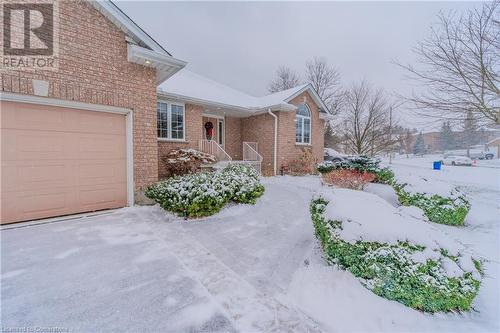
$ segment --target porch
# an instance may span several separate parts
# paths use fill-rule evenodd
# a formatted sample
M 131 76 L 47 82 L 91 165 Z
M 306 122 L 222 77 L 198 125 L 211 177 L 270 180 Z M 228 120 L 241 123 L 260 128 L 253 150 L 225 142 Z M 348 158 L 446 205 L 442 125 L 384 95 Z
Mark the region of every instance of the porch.
M 216 169 L 220 169 L 230 164 L 235 163 L 243 163 L 248 164 L 252 166 L 262 175 L 262 164 L 263 158 L 258 152 L 258 142 L 242 142 L 242 151 L 243 153 L 242 160 L 237 160 L 232 158 L 224 149 L 218 142 L 213 139 L 200 139 L 198 150 L 205 153 L 215 156 L 217 159 L 217 163 L 209 165 L 205 165 L 202 167 L 208 167 Z

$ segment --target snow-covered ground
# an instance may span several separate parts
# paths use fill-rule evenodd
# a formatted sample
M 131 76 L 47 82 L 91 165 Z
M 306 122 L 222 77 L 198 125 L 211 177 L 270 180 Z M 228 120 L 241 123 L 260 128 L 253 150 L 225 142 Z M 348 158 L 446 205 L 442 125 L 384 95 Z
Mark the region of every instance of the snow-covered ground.
M 447 167 L 439 172 L 432 170 L 432 157 L 426 161 L 420 158 L 396 161 L 391 165 L 399 178 L 407 174 L 410 179 L 422 176 L 429 192 L 458 185 L 471 201 L 472 209 L 467 219 L 467 226 L 462 228 L 432 224 L 431 228 L 448 235 L 451 242 L 458 243 L 459 247 L 485 260 L 486 273 L 472 312 L 461 314 L 425 314 L 377 296 L 362 286 L 360 282 L 349 273 L 325 264 L 321 251 L 313 235 L 308 209 L 310 199 L 325 190 L 315 177 L 280 177 L 265 179 L 266 193 L 256 206 L 236 206 L 223 210 L 220 214 L 196 223 L 182 223 L 183 228 L 240 277 L 258 289 L 290 306 L 291 304 L 317 323 L 323 331 L 336 332 L 424 331 L 429 332 L 443 331 L 448 332 L 466 331 L 487 332 L 497 332 L 499 328 L 498 318 L 499 310 L 499 237 L 500 169 L 484 168 Z M 369 192 L 376 193 L 394 205 L 394 194 L 390 188 L 374 185 Z M 412 238 L 412 230 L 408 227 L 409 238 Z
M 448 235 L 450 239 L 459 243 L 470 252 L 483 259 L 486 272 L 478 295 L 474 303 L 474 311 L 462 314 L 425 314 L 408 308 L 396 302 L 386 300 L 373 294 L 362 286 L 350 273 L 326 266 L 317 248 L 312 248 L 309 256 L 311 265 L 297 269 L 287 294 L 307 313 L 333 331 L 341 331 L 372 332 L 389 331 L 401 332 L 405 331 L 432 332 L 442 331 L 451 332 L 465 331 L 484 332 L 499 332 L 499 282 L 500 192 L 500 169 L 484 167 L 445 167 L 440 171 L 432 170 L 432 162 L 435 158 L 431 157 L 394 160 L 390 167 L 396 172 L 396 178 L 402 182 L 409 181 L 418 182 L 420 190 L 430 193 L 442 193 L 456 186 L 467 195 L 472 204 L 472 208 L 466 220 L 466 227 L 459 228 L 435 224 L 432 227 Z M 382 185 L 368 187 L 367 191 L 379 194 L 393 204 L 394 196 L 392 191 Z M 408 237 L 413 239 L 412 229 L 408 228 Z
M 207 331 L 276 332 L 379 332 L 383 331 L 404 332 L 411 331 L 438 332 L 499 332 L 499 237 L 500 169 L 489 166 L 467 167 L 445 167 L 440 171 L 432 170 L 432 157 L 394 160 L 391 166 L 399 178 L 419 179 L 420 186 L 430 192 L 456 186 L 467 195 L 472 205 L 465 227 L 455 227 L 433 224 L 431 229 L 448 236 L 451 242 L 485 260 L 485 275 L 472 312 L 430 315 L 422 313 L 377 296 L 367 289 L 351 274 L 326 264 L 314 235 L 309 213 L 310 198 L 328 189 L 322 186 L 318 177 L 276 177 L 263 179 L 266 191 L 255 205 L 234 205 L 209 218 L 187 221 L 162 212 L 158 206 L 126 208 L 113 213 L 79 222 L 66 222 L 2 231 L 2 315 L 9 324 L 38 323 L 46 324 L 79 323 L 80 327 L 120 329 L 120 323 L 133 321 L 138 328 L 144 320 L 159 327 L 175 327 L 175 331 L 200 330 Z M 390 202 L 389 209 L 397 210 L 394 195 L 390 188 L 375 185 L 366 190 Z M 140 311 L 128 301 L 145 306 Z M 13 279 L 12 274 L 21 270 L 23 274 Z M 89 322 L 79 322 L 80 315 L 88 318 Z M 406 231 L 411 239 L 413 229 L 409 226 Z M 189 302 L 183 300 L 179 295 L 189 295 Z M 341 191 L 332 191 L 333 195 L 342 196 Z M 37 285 L 48 286 L 38 292 Z M 373 213 L 373 219 L 384 216 Z M 367 198 L 374 195 L 362 194 Z

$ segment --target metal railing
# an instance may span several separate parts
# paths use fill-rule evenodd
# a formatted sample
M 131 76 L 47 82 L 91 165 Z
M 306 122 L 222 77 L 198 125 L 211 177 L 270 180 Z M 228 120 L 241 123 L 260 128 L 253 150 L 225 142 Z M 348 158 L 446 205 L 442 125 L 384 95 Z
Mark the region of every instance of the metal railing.
M 261 166 L 263 158 L 258 152 L 258 143 L 256 142 L 243 142 L 243 161 L 250 164 L 255 167 L 258 172 L 261 173 Z
M 231 157 L 216 141 L 212 140 L 208 140 L 202 139 L 199 143 L 199 150 L 202 152 L 215 156 L 218 162 L 226 162 L 233 161 Z

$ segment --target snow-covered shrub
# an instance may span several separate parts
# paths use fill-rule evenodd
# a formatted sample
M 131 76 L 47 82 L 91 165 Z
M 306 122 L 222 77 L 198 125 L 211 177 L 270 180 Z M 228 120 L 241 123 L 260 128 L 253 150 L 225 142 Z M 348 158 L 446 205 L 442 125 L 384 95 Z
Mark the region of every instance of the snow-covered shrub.
M 456 226 L 462 226 L 470 208 L 470 203 L 466 200 L 465 196 L 457 192 L 449 197 L 444 197 L 436 194 L 430 195 L 423 193 L 412 193 L 405 190 L 406 184 L 394 184 L 394 187 L 398 196 L 400 204 L 407 206 L 415 206 L 422 209 L 430 222 Z
M 348 157 L 341 161 L 336 162 L 330 161 L 325 161 L 321 163 L 317 164 L 317 170 L 321 173 L 327 173 L 331 171 L 340 169 L 345 170 L 356 170 L 362 172 L 367 172 L 374 173 L 381 168 L 379 168 L 380 161 L 378 159 L 372 158 L 365 156 L 351 156 L 353 157 Z
M 390 168 L 386 167 L 384 168 L 378 168 L 378 169 L 374 171 L 375 177 L 375 178 L 374 182 L 384 184 L 393 185 L 395 182 L 395 177 L 394 173 Z
M 362 190 L 367 183 L 372 182 L 375 178 L 375 174 L 367 172 L 363 172 L 356 170 L 345 170 L 341 169 L 339 170 L 333 170 L 327 173 L 324 173 L 322 177 L 324 182 L 331 185 L 335 185 L 344 188 L 359 190 Z
M 217 162 L 215 156 L 198 151 L 194 149 L 177 149 L 171 151 L 165 156 L 162 159 L 163 166 L 164 172 L 164 176 L 169 177 L 178 175 L 182 175 L 199 171 L 200 165 L 205 164 L 212 164 Z
M 154 184 L 147 188 L 145 192 L 146 196 L 154 200 L 161 205 L 164 209 L 186 217 L 197 217 L 213 215 L 223 208 L 227 202 L 232 201 L 240 203 L 249 203 L 253 204 L 264 192 L 264 188 L 259 180 L 259 176 L 255 169 L 249 165 L 233 164 L 216 173 L 200 173 L 171 178 Z
M 376 203 L 361 213 L 357 204 L 348 204 L 356 196 L 374 196 L 358 191 L 336 190 L 334 194 L 324 198 L 315 199 L 311 202 L 310 210 L 316 236 L 320 242 L 328 262 L 350 272 L 359 279 L 364 286 L 379 296 L 396 301 L 415 309 L 429 312 L 464 311 L 470 310 L 474 299 L 478 292 L 480 284 L 480 275 L 474 267 L 477 266 L 473 258 L 459 252 L 449 255 L 453 251 L 444 250 L 441 246 L 453 247 L 454 243 L 428 223 L 423 222 L 412 230 L 408 225 L 415 225 L 416 221 L 405 221 L 410 217 L 401 217 L 400 212 L 375 198 Z M 332 199 L 341 201 L 332 207 Z M 417 241 L 408 239 L 415 233 Z M 331 210 L 341 210 L 338 214 L 333 214 Z M 381 230 L 384 225 L 388 230 Z M 405 230 L 407 235 L 402 235 Z

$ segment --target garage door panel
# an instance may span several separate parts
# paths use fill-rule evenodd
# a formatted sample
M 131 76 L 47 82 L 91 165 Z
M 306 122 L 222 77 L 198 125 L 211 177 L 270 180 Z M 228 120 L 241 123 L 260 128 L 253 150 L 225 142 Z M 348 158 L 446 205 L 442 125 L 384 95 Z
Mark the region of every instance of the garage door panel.
M 78 135 L 78 145 L 75 150 L 78 154 L 78 159 L 109 159 L 126 158 L 125 141 L 125 136 L 92 134 Z
M 3 181 L 2 186 L 2 192 L 23 191 L 31 189 L 39 189 L 55 187 L 97 185 L 122 183 L 126 178 L 126 168 L 122 167 L 126 163 L 126 159 L 116 159 L 114 160 L 91 160 L 69 161 L 35 161 L 28 164 L 23 161 L 16 161 L 4 162 L 2 165 L 2 175 Z
M 75 210 L 76 194 L 69 188 L 56 188 L 48 190 L 37 190 L 10 192 L 4 193 L 2 197 L 2 222 L 14 222 L 69 214 Z
M 69 186 L 75 185 L 72 182 L 72 167 L 68 162 L 62 161 L 39 161 L 27 164 L 25 161 L 7 161 L 2 164 L 2 192 L 9 193 L 9 192 L 33 190 Z
M 10 102 L 2 101 L 2 106 L 7 109 L 16 110 L 2 115 L 2 128 L 23 129 L 33 131 L 48 131 L 78 133 L 113 134 L 121 134 L 125 133 L 125 124 L 122 120 L 123 116 L 118 114 L 102 112 L 95 112 L 84 110 L 78 110 L 72 109 L 69 113 L 67 108 L 42 106 L 34 104 Z
M 104 185 L 80 187 L 78 195 L 78 199 L 79 209 L 82 211 L 87 211 L 91 208 L 103 209 L 108 208 L 123 207 L 126 203 L 126 182 L 121 184 L 114 184 L 117 186 L 110 186 Z
M 0 202 L 1 206 L 0 223 L 6 223 L 111 208 L 124 207 L 127 203 L 126 123 L 124 115 L 1 101 L 1 136 L 2 160 L 1 187 Z
M 108 160 L 95 161 L 92 163 L 86 162 L 80 162 L 78 176 L 79 174 L 78 183 L 80 185 L 85 185 L 112 184 L 123 182 L 126 178 L 126 170 L 122 167 L 126 161 L 124 158 L 119 160 L 107 161 Z
M 62 130 L 66 127 L 65 110 L 64 108 L 44 108 L 43 112 L 40 112 L 40 106 L 26 103 L 6 102 L 2 102 L 2 107 L 5 109 L 12 110 L 10 112 L 2 113 L 2 128 L 8 128 L 17 129 L 21 128 L 27 130 L 38 130 L 51 131 Z
M 3 140 L 8 143 L 2 146 L 2 159 L 5 161 L 33 160 L 63 159 L 65 155 L 65 150 L 66 142 L 65 138 L 58 133 L 44 132 L 38 132 L 35 136 L 30 131 L 10 129 L 2 129 Z
M 41 131 L 34 133 L 29 131 L 13 129 L 2 129 L 3 140 L 9 143 L 2 151 L 2 157 L 4 161 L 21 160 L 59 160 L 64 159 L 68 160 L 79 159 L 113 159 L 126 158 L 125 135 L 88 134 L 59 132 Z
M 118 117 L 114 114 L 107 113 L 89 112 L 85 112 L 83 111 L 78 113 L 79 118 L 78 121 L 78 129 L 74 130 L 77 132 L 88 132 L 96 134 L 123 134 L 125 131 L 125 124 L 121 121 L 120 116 Z

